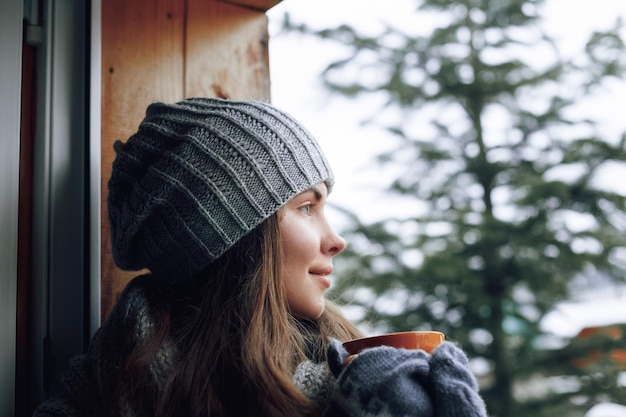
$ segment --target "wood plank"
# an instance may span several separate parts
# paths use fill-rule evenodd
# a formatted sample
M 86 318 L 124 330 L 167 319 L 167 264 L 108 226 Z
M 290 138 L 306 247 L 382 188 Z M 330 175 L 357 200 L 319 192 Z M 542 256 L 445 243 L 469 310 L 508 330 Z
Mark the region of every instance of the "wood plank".
M 125 141 L 137 128 L 149 103 L 158 100 L 173 102 L 183 98 L 184 33 L 185 3 L 178 0 L 108 0 L 102 2 L 102 184 L 102 224 L 101 243 L 102 257 L 101 266 L 102 320 L 107 316 L 119 294 L 130 278 L 138 274 L 121 271 L 114 266 L 111 253 L 108 214 L 106 206 L 107 184 L 111 171 L 111 165 L 114 158 L 113 143 L 117 140 Z
M 235 99 L 247 99 L 270 100 L 270 92 L 268 48 L 267 16 L 262 12 L 221 2 L 208 0 L 188 0 L 186 71 L 185 78 L 185 96 L 211 96 Z

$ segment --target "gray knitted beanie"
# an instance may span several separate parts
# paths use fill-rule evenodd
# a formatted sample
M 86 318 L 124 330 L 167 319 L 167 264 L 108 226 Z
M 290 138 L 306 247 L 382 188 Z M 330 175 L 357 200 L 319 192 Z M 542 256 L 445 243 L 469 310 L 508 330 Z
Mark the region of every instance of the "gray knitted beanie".
M 174 279 L 190 276 L 207 266 L 294 196 L 316 184 L 325 181 L 330 187 L 333 181 L 331 170 L 315 139 L 292 117 L 266 103 L 253 101 L 235 101 L 207 98 L 191 98 L 175 104 L 154 103 L 149 106 L 137 132 L 125 143 L 115 142 L 116 155 L 109 184 L 108 206 L 114 262 L 121 268 L 129 270 L 149 269 L 153 274 Z

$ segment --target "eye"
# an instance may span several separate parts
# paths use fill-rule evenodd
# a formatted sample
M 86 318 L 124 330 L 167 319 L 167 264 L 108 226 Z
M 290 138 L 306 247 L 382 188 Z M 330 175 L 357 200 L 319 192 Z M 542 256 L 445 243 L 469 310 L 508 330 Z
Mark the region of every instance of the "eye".
M 299 207 L 298 209 L 304 213 L 310 216 L 312 208 L 312 204 L 308 203 Z

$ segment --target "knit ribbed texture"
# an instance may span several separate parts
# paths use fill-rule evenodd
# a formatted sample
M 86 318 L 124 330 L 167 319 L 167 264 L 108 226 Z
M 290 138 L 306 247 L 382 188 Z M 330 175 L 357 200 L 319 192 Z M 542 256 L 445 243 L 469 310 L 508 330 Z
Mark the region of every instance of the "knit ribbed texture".
M 317 363 L 308 360 L 299 364 L 294 372 L 293 379 L 294 384 L 313 404 L 320 412 L 326 408 L 331 395 L 335 380 L 334 376 L 331 372 L 326 362 Z
M 130 270 L 149 269 L 153 274 L 174 279 L 190 276 L 207 266 L 246 234 L 297 194 L 320 182 L 332 183 L 332 172 L 315 139 L 293 118 L 267 103 L 251 101 L 235 101 L 207 98 L 191 98 L 175 104 L 154 103 L 149 106 L 136 134 L 125 143 L 117 142 L 114 146 L 117 153 L 109 183 L 108 205 L 114 260 L 120 268 Z

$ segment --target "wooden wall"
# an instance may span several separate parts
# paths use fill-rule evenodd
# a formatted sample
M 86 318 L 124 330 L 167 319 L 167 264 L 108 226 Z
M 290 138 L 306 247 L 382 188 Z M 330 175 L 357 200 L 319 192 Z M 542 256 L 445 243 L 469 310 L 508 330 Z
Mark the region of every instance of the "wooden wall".
M 239 0 L 225 1 L 203 0 L 108 0 L 102 2 L 102 225 L 101 235 L 102 261 L 101 269 L 102 320 L 108 315 L 117 297 L 130 278 L 138 274 L 117 270 L 112 260 L 106 203 L 107 185 L 114 157 L 113 144 L 116 140 L 124 141 L 135 132 L 148 104 L 154 101 L 172 102 L 194 96 L 270 100 L 267 21 L 265 11 L 281 0 Z

